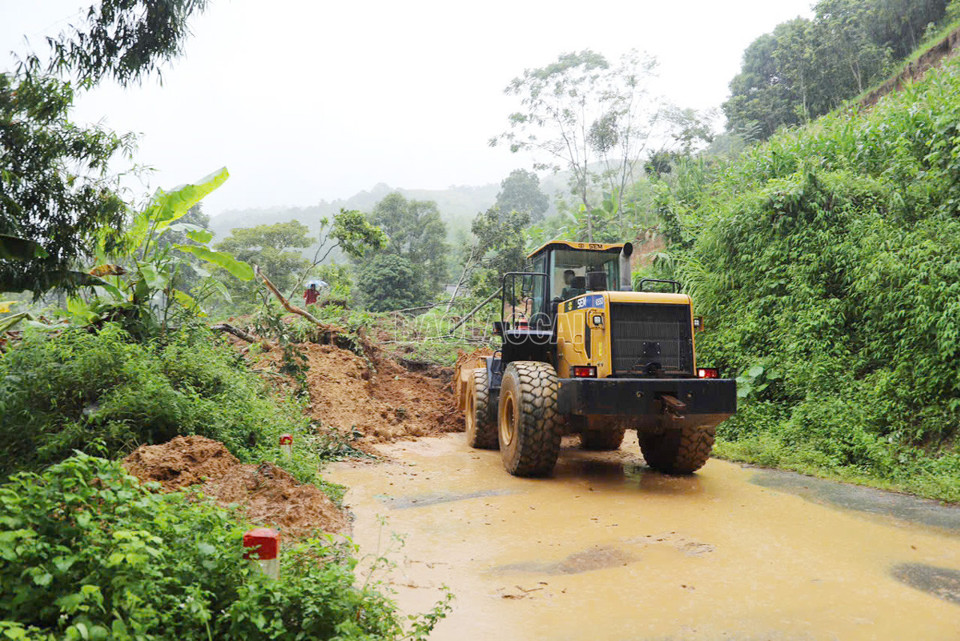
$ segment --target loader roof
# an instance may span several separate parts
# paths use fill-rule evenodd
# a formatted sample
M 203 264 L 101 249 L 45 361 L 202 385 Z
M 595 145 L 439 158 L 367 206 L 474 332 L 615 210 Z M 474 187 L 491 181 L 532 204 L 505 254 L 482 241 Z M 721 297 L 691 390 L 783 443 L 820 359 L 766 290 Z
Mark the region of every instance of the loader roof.
M 529 254 L 526 258 L 531 258 L 551 248 L 562 248 L 587 251 L 614 252 L 619 253 L 625 245 L 622 243 L 613 244 L 601 243 L 594 243 L 576 242 L 561 240 L 554 240 L 546 243 Z

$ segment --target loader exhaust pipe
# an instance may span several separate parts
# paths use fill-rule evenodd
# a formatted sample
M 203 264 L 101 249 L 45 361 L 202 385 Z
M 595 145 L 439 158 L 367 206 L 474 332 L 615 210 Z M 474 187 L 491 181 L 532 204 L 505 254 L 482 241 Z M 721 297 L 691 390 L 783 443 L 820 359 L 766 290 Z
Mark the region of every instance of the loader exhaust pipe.
M 633 291 L 632 284 L 631 263 L 630 258 L 633 252 L 633 246 L 631 242 L 625 243 L 619 256 L 619 266 L 620 276 L 619 291 Z

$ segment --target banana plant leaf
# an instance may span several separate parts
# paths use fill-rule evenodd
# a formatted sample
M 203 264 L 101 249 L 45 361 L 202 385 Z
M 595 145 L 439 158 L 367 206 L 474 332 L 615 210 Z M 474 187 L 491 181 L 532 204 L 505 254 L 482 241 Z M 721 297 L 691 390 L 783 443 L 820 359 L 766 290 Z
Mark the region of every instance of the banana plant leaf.
M 39 243 L 26 239 L 8 235 L 0 234 L 0 259 L 15 260 L 25 261 L 44 257 L 48 254 Z
M 187 213 L 189 209 L 225 182 L 230 175 L 226 168 L 221 169 L 203 178 L 196 183 L 179 186 L 168 192 L 158 189 L 149 205 L 136 216 L 127 238 L 132 246 L 139 247 L 146 239 L 152 225 L 158 233 L 164 231 Z
M 148 262 L 138 262 L 139 270 L 147 284 L 152 288 L 156 290 L 162 290 L 166 288 L 169 283 L 168 275 L 164 271 L 157 269 L 156 265 Z
M 199 243 L 207 243 L 213 239 L 213 233 L 198 225 L 187 223 L 177 223 L 169 227 L 169 231 L 186 232 L 189 239 Z
M 188 294 L 180 290 L 173 290 L 173 297 L 186 308 L 194 311 L 201 316 L 206 316 L 206 313 L 195 299 Z
M 154 210 L 154 216 L 158 223 L 157 230 L 163 230 L 187 213 L 189 209 L 198 203 L 227 180 L 229 173 L 225 167 L 203 178 L 196 183 L 180 186 L 168 192 L 158 191 L 154 201 L 150 208 Z
M 254 269 L 248 264 L 235 258 L 227 253 L 215 251 L 203 246 L 191 246 L 178 244 L 173 246 L 180 251 L 191 254 L 206 261 L 226 269 L 229 273 L 241 280 L 248 281 L 254 279 Z

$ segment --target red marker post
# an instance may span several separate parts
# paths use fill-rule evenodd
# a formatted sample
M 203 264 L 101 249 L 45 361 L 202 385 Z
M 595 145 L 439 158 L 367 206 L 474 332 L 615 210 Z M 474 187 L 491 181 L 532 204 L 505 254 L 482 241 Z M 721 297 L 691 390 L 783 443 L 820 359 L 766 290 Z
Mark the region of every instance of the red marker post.
M 279 557 L 280 535 L 277 531 L 267 528 L 258 528 L 246 532 L 243 536 L 243 545 L 246 549 L 244 558 L 252 561 L 256 561 L 267 576 L 274 579 L 279 578 Z
M 279 441 L 281 452 L 284 457 L 288 459 L 292 457 L 293 437 L 291 434 L 284 434 L 280 436 Z

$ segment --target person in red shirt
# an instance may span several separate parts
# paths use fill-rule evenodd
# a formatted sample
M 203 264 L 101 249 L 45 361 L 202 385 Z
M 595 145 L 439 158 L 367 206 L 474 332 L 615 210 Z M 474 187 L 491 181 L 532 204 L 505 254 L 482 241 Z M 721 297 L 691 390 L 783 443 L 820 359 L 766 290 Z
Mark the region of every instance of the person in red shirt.
M 319 294 L 316 283 L 311 283 L 308 289 L 305 291 L 303 296 L 306 304 L 307 305 L 315 304 L 317 302 Z

